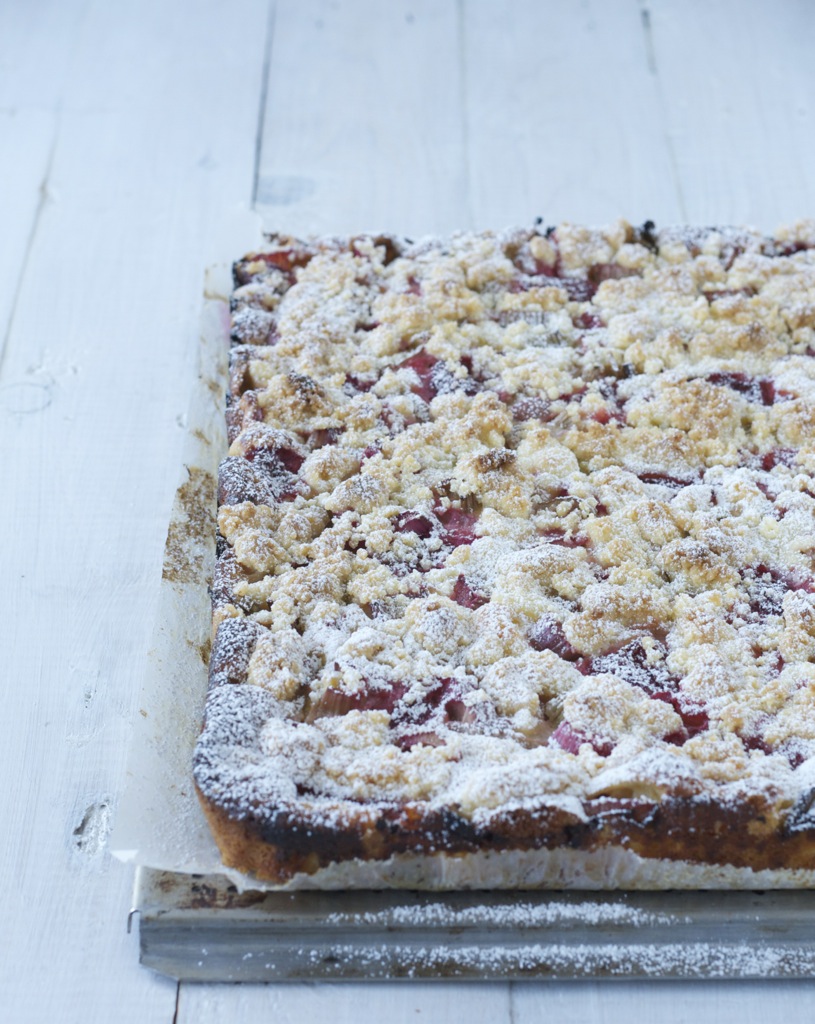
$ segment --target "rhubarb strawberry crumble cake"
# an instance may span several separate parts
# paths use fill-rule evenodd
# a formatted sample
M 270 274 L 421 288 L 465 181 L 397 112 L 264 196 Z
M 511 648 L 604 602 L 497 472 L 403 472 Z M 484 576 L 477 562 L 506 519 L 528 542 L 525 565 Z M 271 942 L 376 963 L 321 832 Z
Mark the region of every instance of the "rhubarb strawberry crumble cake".
M 489 858 L 486 884 L 518 886 L 517 856 L 627 852 L 647 863 L 682 863 L 776 872 L 780 884 L 815 884 L 815 315 L 815 222 L 801 223 L 770 238 L 749 230 L 635 228 L 623 222 L 597 231 L 571 225 L 413 241 L 371 236 L 303 242 L 279 236 L 235 265 L 227 420 L 231 445 L 219 477 L 219 556 L 213 584 L 214 631 L 206 721 L 195 755 L 195 782 L 226 864 L 281 884 L 344 864 L 415 863 Z

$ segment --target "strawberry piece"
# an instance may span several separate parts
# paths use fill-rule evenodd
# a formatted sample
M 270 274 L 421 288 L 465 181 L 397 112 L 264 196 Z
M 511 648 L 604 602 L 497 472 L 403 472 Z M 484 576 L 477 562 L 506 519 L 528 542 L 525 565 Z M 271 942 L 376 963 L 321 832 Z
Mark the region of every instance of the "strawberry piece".
M 533 256 L 527 243 L 517 253 L 513 260 L 515 267 L 524 275 L 530 277 L 542 276 L 549 278 L 557 277 L 557 264 L 547 264 Z
M 621 409 L 601 409 L 592 414 L 591 418 L 595 421 L 605 425 L 613 421 L 623 424 L 627 422 L 625 414 Z
M 750 598 L 749 606 L 752 613 L 762 619 L 782 614 L 783 600 L 786 589 L 779 582 L 758 580 L 749 588 Z
M 558 396 L 558 400 L 570 403 L 580 398 L 588 392 L 588 385 L 584 384 L 570 392 L 564 392 Z
M 312 257 L 312 253 L 290 248 L 277 250 L 273 252 L 253 253 L 247 258 L 234 264 L 233 269 L 233 277 L 236 285 L 245 285 L 256 279 L 260 275 L 249 272 L 249 268 L 252 264 L 263 263 L 281 272 L 285 276 L 287 288 L 296 282 L 295 268 L 305 266 Z
M 476 719 L 475 711 L 467 706 L 464 701 L 458 698 L 454 698 L 445 702 L 444 707 L 446 722 L 455 722 L 465 724 L 472 724 Z
M 743 745 L 747 751 L 759 750 L 767 755 L 778 754 L 785 756 L 793 769 L 798 767 L 807 757 L 806 745 L 795 739 L 783 742 L 778 747 L 774 747 L 765 740 L 762 734 L 764 729 L 769 723 L 771 718 L 767 715 L 763 715 L 754 725 L 751 731 L 740 736 Z
M 777 394 L 774 381 L 768 378 L 764 378 L 759 381 L 759 390 L 762 404 L 765 406 L 771 406 L 776 403 Z
M 620 378 L 608 376 L 600 379 L 597 383 L 598 390 L 608 403 L 607 407 L 592 414 L 592 419 L 605 425 L 613 421 L 625 424 L 627 420 L 625 409 L 626 399 L 619 396 L 619 390 Z M 626 370 L 631 368 L 624 367 L 622 371 L 626 378 L 630 375 Z
M 767 663 L 767 672 L 770 678 L 775 678 L 781 674 L 786 664 L 785 660 L 779 651 L 774 651 L 771 655 Z

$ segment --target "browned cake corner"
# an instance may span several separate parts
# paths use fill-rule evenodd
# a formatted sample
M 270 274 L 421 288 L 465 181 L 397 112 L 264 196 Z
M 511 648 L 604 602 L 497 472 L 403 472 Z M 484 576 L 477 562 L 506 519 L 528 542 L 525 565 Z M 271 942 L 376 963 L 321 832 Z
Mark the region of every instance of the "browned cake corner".
M 368 236 L 303 242 L 281 237 L 235 264 L 228 420 L 230 447 L 219 478 L 219 559 L 212 588 L 215 632 L 205 727 L 196 750 L 195 782 L 226 864 L 280 883 L 352 860 L 372 864 L 405 853 L 427 858 L 494 851 L 623 849 L 648 859 L 780 871 L 815 870 L 815 510 L 815 223 L 803 223 L 770 238 L 748 230 L 634 228 L 623 222 L 602 230 L 571 226 L 410 241 Z

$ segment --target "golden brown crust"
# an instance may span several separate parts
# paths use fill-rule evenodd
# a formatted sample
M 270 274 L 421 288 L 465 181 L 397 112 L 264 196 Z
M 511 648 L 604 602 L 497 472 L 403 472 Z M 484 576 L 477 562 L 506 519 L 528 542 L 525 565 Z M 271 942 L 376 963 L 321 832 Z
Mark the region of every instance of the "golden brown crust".
M 219 479 L 219 561 L 213 585 L 214 637 L 206 727 L 196 753 L 196 784 L 228 864 L 278 882 L 344 860 L 383 860 L 400 853 L 624 848 L 646 857 L 763 869 L 815 869 L 810 805 L 815 766 L 815 226 L 804 223 L 768 239 L 751 231 L 637 229 L 622 223 L 597 231 L 572 226 L 406 243 L 391 239 L 278 240 L 235 265 L 228 423 L 231 447 Z
M 815 830 L 790 831 L 783 826 L 775 809 L 753 798 L 738 808 L 674 797 L 656 803 L 643 800 L 600 800 L 587 802 L 585 821 L 556 808 L 547 813 L 509 812 L 494 817 L 489 828 L 476 828 L 463 818 L 415 807 L 350 809 L 345 823 L 326 827 L 303 813 L 279 816 L 273 825 L 252 819 L 236 820 L 199 793 L 210 825 L 217 838 L 225 866 L 252 873 L 256 878 L 284 884 L 297 874 L 311 874 L 341 860 L 377 861 L 408 853 L 428 856 L 513 850 L 566 849 L 588 853 L 604 848 L 623 848 L 639 857 L 769 871 L 812 870 Z

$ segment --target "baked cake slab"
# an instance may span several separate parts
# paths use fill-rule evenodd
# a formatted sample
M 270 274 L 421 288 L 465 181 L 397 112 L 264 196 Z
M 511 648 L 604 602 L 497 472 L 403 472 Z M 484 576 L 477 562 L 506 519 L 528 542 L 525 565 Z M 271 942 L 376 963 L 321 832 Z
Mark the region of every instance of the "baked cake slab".
M 195 755 L 195 783 L 226 865 L 278 884 L 323 879 L 329 884 L 515 887 L 540 884 L 811 885 L 815 879 L 815 293 L 815 222 L 800 223 L 769 238 L 751 230 L 665 229 L 621 223 L 597 231 L 572 225 L 414 241 L 371 236 L 303 242 L 279 236 L 235 265 L 228 419 L 230 449 L 219 473 L 219 557 L 212 587 L 214 631 L 206 721 Z

